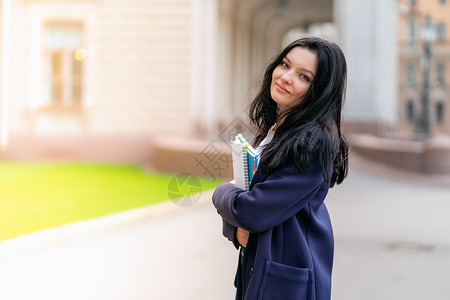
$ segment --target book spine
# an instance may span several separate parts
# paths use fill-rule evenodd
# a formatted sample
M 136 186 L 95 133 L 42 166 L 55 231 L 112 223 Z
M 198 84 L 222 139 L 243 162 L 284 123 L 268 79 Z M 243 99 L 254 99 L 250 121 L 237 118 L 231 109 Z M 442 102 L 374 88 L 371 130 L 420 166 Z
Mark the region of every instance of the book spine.
M 243 158 L 244 172 L 244 176 L 245 188 L 248 192 L 249 188 L 249 172 L 248 163 L 247 150 L 247 146 L 245 143 L 245 151 L 243 151 Z

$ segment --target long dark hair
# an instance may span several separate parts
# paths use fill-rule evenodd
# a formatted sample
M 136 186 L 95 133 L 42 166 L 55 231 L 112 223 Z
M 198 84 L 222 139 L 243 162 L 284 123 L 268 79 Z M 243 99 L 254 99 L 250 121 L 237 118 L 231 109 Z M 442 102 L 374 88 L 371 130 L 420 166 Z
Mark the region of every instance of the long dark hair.
M 348 169 L 348 144 L 341 131 L 341 113 L 345 96 L 346 82 L 346 61 L 342 51 L 335 43 L 320 38 L 310 37 L 294 41 L 275 57 L 265 72 L 261 88 L 250 106 L 249 115 L 251 122 L 257 126 L 258 130 L 254 142 L 255 146 L 259 145 L 273 125 L 280 120 L 284 120 L 277 128 L 272 141 L 263 150 L 260 165 L 265 173 L 270 173 L 290 163 L 293 159 L 298 168 L 303 171 L 307 169 L 314 158 L 317 155 L 325 179 L 331 187 L 342 182 L 347 175 Z M 273 71 L 282 61 L 285 56 L 295 47 L 303 47 L 317 54 L 317 67 L 316 74 L 303 100 L 297 105 L 286 110 L 281 113 L 277 103 L 272 99 L 270 91 Z

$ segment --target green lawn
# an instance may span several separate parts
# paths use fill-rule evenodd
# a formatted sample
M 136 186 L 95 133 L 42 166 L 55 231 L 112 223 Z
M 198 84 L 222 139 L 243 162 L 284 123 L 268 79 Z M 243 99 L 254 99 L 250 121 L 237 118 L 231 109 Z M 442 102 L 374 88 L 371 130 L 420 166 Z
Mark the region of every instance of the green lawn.
M 101 216 L 110 213 L 151 204 L 169 199 L 168 192 L 168 187 L 174 175 L 147 172 L 139 167 L 132 165 L 91 164 L 61 163 L 59 164 L 0 162 L 0 241 L 10 238 L 48 228 Z M 221 181 L 208 178 L 199 178 L 202 191 L 216 187 Z M 191 189 L 183 187 L 176 192 L 182 195 L 192 193 Z

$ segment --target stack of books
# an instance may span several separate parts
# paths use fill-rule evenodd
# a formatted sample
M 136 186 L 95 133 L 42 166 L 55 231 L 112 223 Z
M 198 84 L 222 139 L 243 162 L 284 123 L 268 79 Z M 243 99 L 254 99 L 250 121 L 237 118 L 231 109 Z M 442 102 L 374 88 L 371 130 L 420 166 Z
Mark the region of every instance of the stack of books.
M 231 144 L 232 148 L 233 172 L 236 186 L 243 189 L 248 191 L 250 186 L 251 181 L 256 171 L 258 164 L 258 156 L 254 148 L 246 140 L 242 134 L 237 134 Z

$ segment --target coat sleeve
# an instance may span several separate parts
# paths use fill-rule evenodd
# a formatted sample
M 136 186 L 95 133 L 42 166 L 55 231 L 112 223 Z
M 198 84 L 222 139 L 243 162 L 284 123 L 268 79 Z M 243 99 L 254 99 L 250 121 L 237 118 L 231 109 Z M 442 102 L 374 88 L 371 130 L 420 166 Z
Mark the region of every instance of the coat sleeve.
M 251 191 L 245 191 L 228 182 L 220 184 L 216 189 L 212 198 L 214 204 L 224 221 L 235 227 L 239 227 L 247 230 L 251 232 L 261 232 L 269 229 L 275 227 L 294 215 L 305 206 L 314 196 L 320 188 L 325 183 L 321 169 L 317 163 L 312 163 L 308 169 L 303 172 L 301 172 L 294 163 L 271 174 L 262 182 L 256 183 Z
M 232 225 L 227 222 L 222 218 L 222 232 L 225 237 L 230 241 L 232 242 L 236 249 L 239 249 L 240 245 L 238 241 L 236 235 L 237 229 L 238 228 Z

